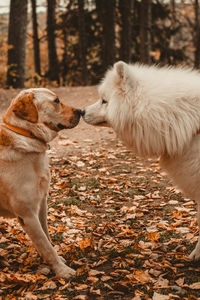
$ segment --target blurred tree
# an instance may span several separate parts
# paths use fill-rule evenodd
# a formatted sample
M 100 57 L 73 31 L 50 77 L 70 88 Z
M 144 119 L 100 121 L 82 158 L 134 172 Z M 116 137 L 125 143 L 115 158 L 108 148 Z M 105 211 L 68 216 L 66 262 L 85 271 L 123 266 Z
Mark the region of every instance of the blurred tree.
M 194 41 L 195 51 L 194 66 L 195 68 L 199 68 L 200 66 L 200 31 L 199 8 L 199 1 L 197 0 L 195 0 L 195 6 L 194 4 L 195 14 L 195 34 Z
M 119 0 L 119 9 L 121 16 L 121 21 L 120 48 L 120 59 L 124 61 L 129 62 L 131 61 L 132 38 L 132 32 L 133 24 L 132 20 L 133 16 L 133 10 L 134 0 Z
M 11 86 L 15 88 L 23 88 L 25 83 L 26 55 L 26 43 L 27 21 L 27 0 L 11 0 L 10 3 L 9 29 L 8 36 L 8 59 L 7 64 L 8 68 L 7 73 L 7 86 L 9 87 Z
M 115 49 L 115 11 L 116 5 L 115 7 L 116 1 L 114 0 L 96 0 L 96 7 L 100 22 L 101 22 L 103 31 L 102 52 L 102 63 L 104 71 L 111 65 L 115 62 L 115 56 L 116 52 Z
M 140 25 L 140 58 L 141 62 L 148 64 L 150 64 L 151 60 L 150 51 L 151 53 L 151 31 L 152 13 L 151 15 L 152 7 L 152 0 L 142 0 L 141 3 Z
M 39 75 L 41 75 L 40 56 L 39 40 L 38 33 L 38 25 L 37 21 L 36 6 L 36 0 L 31 0 L 32 8 L 32 18 L 33 36 L 34 52 L 34 56 L 35 72 Z
M 67 4 L 64 13 L 62 10 L 59 16 L 58 26 L 58 30 L 62 31 L 61 32 L 60 37 L 62 41 L 63 44 L 62 49 L 62 59 L 61 63 L 60 68 L 62 79 L 62 83 L 64 86 L 66 82 L 66 78 L 68 71 L 69 67 L 68 54 L 68 47 L 69 49 L 68 40 L 68 36 L 70 25 L 69 27 L 70 22 L 72 7 L 74 3 L 74 0 L 69 0 L 68 4 Z M 71 23 L 71 27 L 73 26 Z
M 184 54 L 184 48 L 180 45 L 179 41 L 181 38 L 180 32 L 183 27 L 180 20 L 179 23 L 178 18 L 175 14 L 176 12 L 175 10 L 176 8 L 181 15 L 181 9 L 177 8 L 173 0 L 169 2 L 165 1 L 160 1 L 154 2 L 153 0 L 151 7 L 152 22 L 151 27 L 151 62 L 158 63 L 162 65 L 167 64 L 174 64 L 179 63 L 185 59 Z
M 85 19 L 84 4 L 84 0 L 78 0 L 78 18 L 79 36 L 79 53 L 81 72 L 81 81 L 83 85 L 86 85 L 87 83 L 87 74 L 86 49 L 86 40 L 85 23 Z
M 170 0 L 171 5 L 172 19 L 172 25 L 176 23 L 176 4 L 175 0 Z
M 65 85 L 67 72 L 68 70 L 68 57 L 67 52 L 68 48 L 68 44 L 67 35 L 68 37 L 67 27 L 63 25 L 65 22 L 65 20 L 66 14 L 62 14 L 60 17 L 62 21 L 61 22 L 61 30 L 62 32 L 61 37 L 63 42 L 63 46 L 62 48 L 63 52 L 62 55 L 61 68 L 62 84 Z
M 48 73 L 48 78 L 52 81 L 56 81 L 59 85 L 60 80 L 59 77 L 59 69 L 57 53 L 56 48 L 56 34 L 55 36 L 56 22 L 55 12 L 56 8 L 56 0 L 47 0 L 47 31 L 48 51 L 48 62 L 49 66 Z
M 171 16 L 172 14 L 171 21 L 171 28 L 173 31 L 176 27 L 176 5 L 175 0 L 170 0 L 171 10 Z M 174 34 L 171 38 L 171 47 L 174 47 L 174 42 L 175 44 L 174 37 L 175 37 Z
M 38 32 L 37 19 L 40 18 L 42 25 L 44 15 L 36 15 L 37 0 L 31 0 L 32 6 L 32 14 L 35 63 L 35 71 L 40 74 L 41 70 L 41 66 L 49 69 L 46 75 L 50 80 L 59 82 L 62 75 L 62 84 L 74 85 L 97 84 L 109 66 L 113 65 L 116 60 L 121 59 L 128 62 L 139 61 L 146 63 L 173 64 L 175 65 L 183 62 L 190 65 L 194 63 L 196 67 L 200 67 L 200 47 L 199 0 L 192 1 L 156 0 L 66 0 L 46 0 L 47 4 L 47 27 L 48 57 L 47 66 L 42 60 L 47 55 L 43 55 L 42 51 L 47 50 L 38 37 Z M 16 53 L 12 56 L 14 63 L 9 59 L 9 64 L 8 73 L 12 75 L 12 81 L 7 81 L 8 85 L 14 86 L 13 82 L 16 82 L 20 72 L 16 68 L 17 65 L 16 60 L 23 56 L 22 45 L 17 55 L 16 48 L 10 49 L 14 46 L 8 48 L 10 53 Z M 28 0 L 12 0 L 10 4 L 14 5 L 14 14 L 11 8 L 11 20 L 15 18 L 14 28 L 17 33 L 13 34 L 13 38 L 17 38 L 17 42 L 22 35 L 18 32 L 20 23 L 24 16 L 23 12 L 16 15 L 16 11 L 20 12 L 16 4 L 21 5 Z M 16 20 L 20 14 L 20 22 Z M 59 63 L 57 53 L 61 59 Z M 13 41 L 8 43 L 14 45 Z M 30 65 L 29 60 L 26 62 Z

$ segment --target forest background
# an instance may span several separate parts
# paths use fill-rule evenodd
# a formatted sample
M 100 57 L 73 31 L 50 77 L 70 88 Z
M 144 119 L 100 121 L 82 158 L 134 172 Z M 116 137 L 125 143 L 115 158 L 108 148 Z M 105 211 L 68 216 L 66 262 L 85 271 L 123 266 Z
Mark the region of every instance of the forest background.
M 0 14 L 0 88 L 11 87 L 18 88 L 42 85 L 67 86 L 93 85 L 98 83 L 108 67 L 118 60 L 123 60 L 127 62 L 156 63 L 163 65 L 186 65 L 192 67 L 199 68 L 200 62 L 200 29 L 199 6 L 198 0 L 193 1 L 135 0 L 50 0 L 37 2 L 37 0 L 10 0 L 9 14 Z M 37 8 L 39 3 L 43 10 Z
M 16 220 L 0 218 L 0 299 L 57 299 L 90 300 L 96 299 L 137 300 L 200 299 L 200 263 L 188 261 L 188 254 L 193 250 L 198 239 L 198 225 L 196 219 L 196 210 L 194 201 L 183 196 L 168 180 L 160 169 L 157 160 L 137 158 L 119 142 L 110 128 L 97 128 L 90 126 L 81 120 L 78 126 L 69 130 L 63 130 L 52 143 L 48 154 L 50 158 L 51 181 L 48 202 L 48 222 L 52 243 L 59 254 L 65 258 L 67 264 L 76 270 L 76 277 L 68 281 L 56 277 L 40 258 L 35 248 Z M 81 109 L 95 101 L 98 97 L 95 85 L 100 81 L 106 70 L 117 60 L 150 64 L 187 66 L 200 69 L 200 28 L 199 1 L 135 0 L 13 0 L 0 0 L 0 9 L 8 9 L 7 13 L 0 13 L 0 116 L 6 110 L 13 96 L 23 87 L 45 86 L 53 89 L 63 102 Z

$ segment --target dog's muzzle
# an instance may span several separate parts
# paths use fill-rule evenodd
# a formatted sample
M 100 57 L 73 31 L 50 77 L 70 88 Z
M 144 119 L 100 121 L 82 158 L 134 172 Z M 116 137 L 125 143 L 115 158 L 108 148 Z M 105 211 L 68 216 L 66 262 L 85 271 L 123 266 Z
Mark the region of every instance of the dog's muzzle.
M 74 112 L 74 118 L 73 116 L 70 120 L 70 126 L 67 126 L 63 124 L 59 123 L 57 124 L 57 128 L 61 129 L 60 130 L 73 128 L 74 127 L 78 124 L 81 116 L 82 116 L 83 112 L 82 110 L 78 109 L 77 108 Z
M 80 116 L 82 116 L 82 118 L 85 114 L 85 110 L 80 110 Z
M 67 129 L 67 126 L 64 125 L 60 123 L 56 125 L 58 126 L 57 127 L 62 130 L 63 129 Z

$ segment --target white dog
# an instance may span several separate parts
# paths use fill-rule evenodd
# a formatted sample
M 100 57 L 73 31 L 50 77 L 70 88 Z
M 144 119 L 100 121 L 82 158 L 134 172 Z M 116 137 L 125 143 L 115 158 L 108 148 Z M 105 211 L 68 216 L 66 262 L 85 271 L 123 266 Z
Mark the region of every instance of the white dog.
M 22 91 L 13 101 L 3 117 L 3 122 L 0 127 L 0 215 L 7 217 L 17 217 L 25 231 L 29 236 L 43 259 L 50 264 L 57 276 L 68 278 L 75 275 L 75 271 L 64 264 L 62 259 L 57 254 L 50 242 L 47 223 L 47 199 L 50 177 L 47 154 L 48 144 L 57 134 L 60 129 L 75 127 L 79 122 L 81 111 L 61 103 L 57 96 L 50 90 L 42 88 L 32 89 Z
M 96 103 L 85 108 L 84 119 L 88 124 L 103 126 L 108 126 L 112 127 L 125 144 L 134 151 L 136 155 L 147 157 L 160 157 L 160 164 L 169 174 L 177 185 L 190 197 L 196 201 L 198 208 L 198 222 L 200 227 L 200 197 L 199 193 L 200 179 L 200 75 L 197 71 L 193 71 L 189 69 L 164 67 L 166 68 L 150 67 L 136 64 L 134 65 L 129 65 L 123 62 L 118 62 L 107 72 L 105 77 L 99 87 L 100 99 Z M 196 260 L 200 259 L 200 236 L 194 251 L 190 254 L 190 258 Z

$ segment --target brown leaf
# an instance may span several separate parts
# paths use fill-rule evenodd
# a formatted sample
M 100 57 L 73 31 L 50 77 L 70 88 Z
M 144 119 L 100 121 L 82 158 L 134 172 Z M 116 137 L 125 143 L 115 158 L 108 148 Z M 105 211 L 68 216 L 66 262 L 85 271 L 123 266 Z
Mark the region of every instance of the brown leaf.
M 187 286 L 191 289 L 200 290 L 200 282 L 194 282 L 196 283 L 191 283 L 193 284 Z
M 57 288 L 57 286 L 55 282 L 51 280 L 50 280 L 46 282 L 45 282 L 41 288 L 39 289 L 42 290 L 52 289 L 52 290 Z
M 78 240 L 78 244 L 81 250 L 84 251 L 88 248 L 92 246 L 92 243 L 90 239 L 86 238 L 87 239 L 83 239 L 79 241 Z
M 156 292 L 154 292 L 152 300 L 166 300 L 170 299 L 170 297 L 166 295 L 160 294 Z
M 136 280 L 141 283 L 146 283 L 150 281 L 151 281 L 151 277 L 148 273 L 141 270 L 136 270 L 134 274 L 133 275 Z
M 74 290 L 79 290 L 77 291 L 81 290 L 84 290 L 88 288 L 88 285 L 84 284 L 80 284 L 74 288 L 76 289 Z

